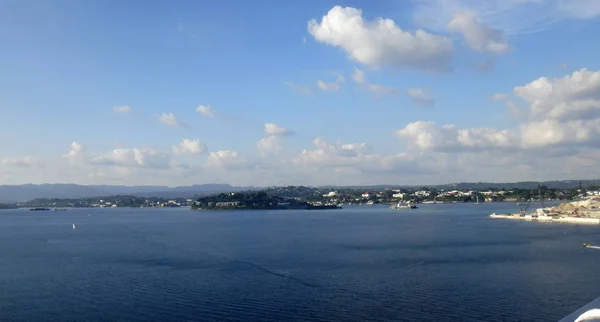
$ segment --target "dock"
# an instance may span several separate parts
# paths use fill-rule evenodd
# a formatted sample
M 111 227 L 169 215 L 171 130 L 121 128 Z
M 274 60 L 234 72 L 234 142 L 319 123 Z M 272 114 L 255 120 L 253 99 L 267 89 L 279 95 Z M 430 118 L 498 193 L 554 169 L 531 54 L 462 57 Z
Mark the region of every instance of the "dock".
M 536 221 L 541 222 L 566 223 L 587 224 L 596 225 L 600 225 L 600 218 L 588 217 L 562 216 L 537 215 L 535 214 L 498 214 L 494 213 L 489 216 L 491 218 L 496 218 L 516 220 Z

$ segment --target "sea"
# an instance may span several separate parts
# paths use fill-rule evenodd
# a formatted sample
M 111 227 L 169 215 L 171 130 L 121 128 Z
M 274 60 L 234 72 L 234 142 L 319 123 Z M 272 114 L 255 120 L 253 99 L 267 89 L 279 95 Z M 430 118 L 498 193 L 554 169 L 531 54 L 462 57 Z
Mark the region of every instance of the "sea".
M 600 244 L 600 226 L 515 221 L 489 218 L 488 214 L 520 210 L 514 203 L 487 203 L 479 206 L 471 204 L 443 204 L 421 205 L 419 209 L 391 210 L 383 206 L 347 206 L 341 210 L 219 211 L 194 211 L 184 208 L 154 209 L 70 209 L 66 211 L 35 212 L 22 209 L 0 211 L 0 321 L 557 321 L 600 295 L 600 251 L 583 248 L 581 243 Z

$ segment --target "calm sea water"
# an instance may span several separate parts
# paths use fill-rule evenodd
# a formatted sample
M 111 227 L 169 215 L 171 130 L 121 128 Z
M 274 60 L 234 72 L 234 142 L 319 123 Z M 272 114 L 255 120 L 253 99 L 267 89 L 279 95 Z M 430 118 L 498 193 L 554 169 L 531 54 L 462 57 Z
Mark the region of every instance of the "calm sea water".
M 0 321 L 183 321 L 187 320 L 336 321 L 547 321 L 558 320 L 600 295 L 600 252 L 583 248 L 581 242 L 600 243 L 600 227 L 494 220 L 486 217 L 490 212 L 519 209 L 513 204 L 485 204 L 480 206 L 452 204 L 448 205 L 424 205 L 418 210 L 393 211 L 381 207 L 367 206 L 328 211 L 297 211 L 195 212 L 185 209 L 81 209 L 62 212 L 32 212 L 24 210 L 0 210 Z

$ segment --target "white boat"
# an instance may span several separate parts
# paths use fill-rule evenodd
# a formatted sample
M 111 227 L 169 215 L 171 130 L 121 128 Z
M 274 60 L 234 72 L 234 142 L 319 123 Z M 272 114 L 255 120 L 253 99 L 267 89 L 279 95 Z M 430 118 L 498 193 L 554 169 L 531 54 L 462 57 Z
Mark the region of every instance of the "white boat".
M 75 224 L 73 224 L 72 227 L 73 230 L 77 229 L 76 228 Z
M 418 208 L 415 203 L 411 202 L 398 202 L 397 204 L 393 205 L 390 206 L 390 209 L 416 209 Z
M 480 205 L 479 200 L 477 195 L 476 197 L 476 203 L 473 205 L 478 205 L 476 206 Z

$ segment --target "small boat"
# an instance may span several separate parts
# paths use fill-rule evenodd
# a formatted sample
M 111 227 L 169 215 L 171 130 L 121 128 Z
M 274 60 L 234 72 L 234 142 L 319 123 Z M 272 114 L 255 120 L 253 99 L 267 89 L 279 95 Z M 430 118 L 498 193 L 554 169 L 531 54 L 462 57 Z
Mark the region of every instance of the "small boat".
M 391 204 L 390 209 L 416 209 L 418 208 L 415 203 L 411 202 L 400 202 L 395 205 L 392 205 Z
M 583 246 L 586 248 L 596 249 L 600 249 L 600 246 L 596 246 L 585 243 L 583 243 Z
M 73 230 L 77 229 L 76 228 L 75 224 L 73 224 L 72 227 Z
M 31 208 L 30 211 L 49 211 L 50 209 L 51 208 L 37 207 L 35 208 Z
M 480 205 L 479 200 L 477 195 L 476 197 L 476 203 L 475 201 L 474 205 L 479 206 Z
M 51 210 L 56 211 L 67 211 L 67 209 L 63 208 L 54 208 Z

